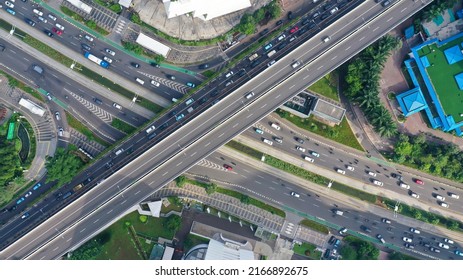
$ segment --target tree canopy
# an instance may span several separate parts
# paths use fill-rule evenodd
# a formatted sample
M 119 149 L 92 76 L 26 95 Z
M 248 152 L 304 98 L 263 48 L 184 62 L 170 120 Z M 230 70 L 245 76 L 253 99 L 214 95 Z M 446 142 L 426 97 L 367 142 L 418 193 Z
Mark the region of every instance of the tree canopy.
M 76 175 L 78 171 L 84 164 L 81 159 L 69 151 L 62 148 L 58 148 L 54 156 L 55 157 L 47 157 L 46 163 L 47 173 L 47 178 L 46 182 L 57 181 L 57 184 L 60 185 L 64 184 L 72 180 L 72 178 Z

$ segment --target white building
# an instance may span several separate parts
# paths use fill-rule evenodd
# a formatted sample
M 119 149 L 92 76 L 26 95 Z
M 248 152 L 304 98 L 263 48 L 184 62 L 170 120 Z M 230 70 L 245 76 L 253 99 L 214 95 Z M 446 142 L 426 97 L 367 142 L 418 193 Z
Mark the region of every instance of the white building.
M 247 8 L 251 6 L 250 0 L 233 0 L 229 1 L 209 0 L 163 0 L 167 15 L 168 18 L 171 18 L 190 13 L 195 17 L 204 20 L 208 20 L 228 14 L 239 10 Z

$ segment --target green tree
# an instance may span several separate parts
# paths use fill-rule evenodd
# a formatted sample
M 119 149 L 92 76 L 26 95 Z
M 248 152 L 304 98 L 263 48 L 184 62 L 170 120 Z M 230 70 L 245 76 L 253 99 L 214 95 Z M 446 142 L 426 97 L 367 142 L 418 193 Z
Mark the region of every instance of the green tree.
M 345 260 L 357 260 L 358 256 L 357 252 L 355 248 L 347 244 L 345 244 L 345 245 L 341 247 L 340 254 L 342 255 L 342 259 Z
M 183 175 L 178 176 L 175 180 L 177 185 L 177 186 L 181 188 L 182 187 L 185 185 L 186 181 L 186 177 Z
M 265 17 L 265 10 L 263 8 L 259 8 L 261 9 L 256 10 L 253 15 L 254 17 L 255 22 L 258 23 L 262 21 Z
M 242 194 L 241 193 L 240 201 L 241 203 L 248 204 L 250 203 L 250 197 L 246 195 Z
M 208 184 L 205 188 L 207 194 L 209 195 L 215 192 L 216 192 L 216 191 L 218 187 L 216 183 L 210 183 L 212 184 Z
M 19 81 L 11 77 L 11 78 L 8 79 L 8 85 L 12 88 L 14 89 L 15 88 L 19 85 Z
M 238 26 L 239 31 L 247 35 L 253 34 L 256 28 L 256 23 L 253 16 L 250 14 L 244 14 L 242 17 Z
M 17 177 L 22 176 L 22 170 L 20 161 L 15 147 L 14 142 L 7 141 L 5 136 L 0 137 L 0 156 L 2 163 L 0 166 L 0 192 L 12 181 Z
M 96 21 L 95 23 L 93 20 L 89 20 L 84 23 L 89 27 L 89 28 L 94 29 L 97 27 Z
M 139 45 L 136 43 L 129 42 L 127 41 L 123 41 L 122 43 L 124 48 L 135 53 L 136 54 L 141 55 L 143 52 L 143 48 Z
M 130 18 L 131 21 L 137 24 L 142 24 L 142 22 L 138 13 L 132 13 L 131 17 Z
M 460 226 L 458 222 L 454 220 L 448 220 L 447 225 L 446 223 L 446 227 L 450 230 L 457 230 L 459 227 Z
M 273 0 L 271 3 L 266 6 L 266 8 L 270 15 L 272 19 L 273 19 L 277 18 L 281 16 L 281 9 L 276 0 Z
M 120 13 L 122 10 L 121 5 L 116 3 L 116 4 L 111 5 L 109 8 L 111 10 L 115 12 L 116 13 Z
M 47 178 L 46 183 L 56 181 L 58 185 L 62 185 L 72 180 L 72 179 L 78 172 L 78 171 L 84 164 L 81 159 L 69 151 L 59 147 L 53 157 L 47 157 L 45 166 L 47 170 Z
M 165 227 L 175 233 L 180 228 L 181 224 L 181 217 L 180 217 L 176 215 L 171 215 L 165 220 L 164 225 Z

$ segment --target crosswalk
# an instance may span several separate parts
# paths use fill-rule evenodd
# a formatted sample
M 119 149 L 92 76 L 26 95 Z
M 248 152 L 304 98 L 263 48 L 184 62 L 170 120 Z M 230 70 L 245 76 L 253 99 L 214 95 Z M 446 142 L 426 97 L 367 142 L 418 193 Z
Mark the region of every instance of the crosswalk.
M 115 32 L 119 34 L 123 34 L 123 32 L 127 26 L 127 22 L 125 18 L 121 17 L 120 16 L 116 23 L 116 25 L 114 29 L 114 33 Z
M 73 129 L 70 129 L 70 143 L 78 147 L 83 149 L 92 156 L 95 157 L 105 149 L 105 146 L 102 145 L 94 141 L 92 141 L 88 140 L 86 136 L 77 131 Z
M 136 71 L 140 74 L 148 78 L 175 90 L 181 93 L 182 94 L 186 94 L 189 88 L 185 85 L 175 82 L 169 79 L 158 77 L 151 74 L 140 71 Z
M 35 124 L 37 125 L 38 137 L 37 136 L 38 141 L 48 141 L 56 137 L 56 133 L 52 125 L 52 123 L 48 118 L 47 120 L 41 119 L 41 121 Z
M 104 110 L 100 107 L 91 102 L 90 102 L 79 95 L 65 88 L 64 89 L 69 95 L 73 97 L 88 109 L 99 118 L 104 122 L 109 124 L 111 123 L 113 119 L 112 114 Z

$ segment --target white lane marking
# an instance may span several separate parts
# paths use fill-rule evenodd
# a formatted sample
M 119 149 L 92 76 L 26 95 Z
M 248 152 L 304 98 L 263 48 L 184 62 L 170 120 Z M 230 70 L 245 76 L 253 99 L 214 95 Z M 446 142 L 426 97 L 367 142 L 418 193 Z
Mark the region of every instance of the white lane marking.
M 224 134 L 225 133 L 221 133 L 218 137 L 219 138 L 223 136 Z
M 80 233 L 84 232 L 86 229 L 87 228 L 85 228 L 81 230 Z
M 194 153 L 190 155 L 190 157 L 194 156 L 197 152 L 194 152 Z
M 254 181 L 257 183 L 261 185 L 262 183 L 258 181 Z
M 392 20 L 394 18 L 392 17 L 390 18 L 385 22 L 388 22 Z
M 112 209 L 108 211 L 107 214 L 109 214 L 114 210 Z
M 350 45 L 349 47 L 344 50 L 348 51 L 351 47 Z
M 136 195 L 141 192 L 140 190 L 136 192 L 135 195 Z
M 60 248 L 59 247 L 59 246 L 55 248 L 51 251 L 55 251 Z
M 294 85 L 296 84 L 293 84 L 293 85 L 288 88 L 291 89 L 296 86 Z
M 210 145 L 211 143 L 212 142 L 208 142 L 207 145 L 206 143 L 204 147 L 206 147 Z
M 238 123 L 237 123 L 231 127 L 234 128 L 238 125 L 240 124 Z
M 365 37 L 364 36 L 360 38 L 359 41 L 362 41 Z
M 337 58 L 339 56 L 334 56 L 334 58 L 333 56 L 331 60 L 333 60 Z
M 68 242 L 72 240 L 73 238 L 72 237 L 68 239 L 65 241 Z
M 177 167 L 183 163 L 183 161 L 180 162 L 176 165 Z
M 317 207 L 321 207 L 319 205 L 315 204 L 313 204 L 313 206 Z
M 164 173 L 161 175 L 164 176 L 168 174 L 168 171 Z
M 93 224 L 97 223 L 99 220 L 100 219 L 98 219 L 94 221 Z

